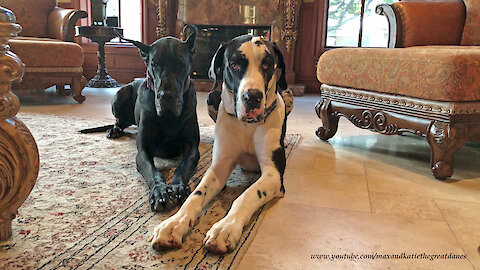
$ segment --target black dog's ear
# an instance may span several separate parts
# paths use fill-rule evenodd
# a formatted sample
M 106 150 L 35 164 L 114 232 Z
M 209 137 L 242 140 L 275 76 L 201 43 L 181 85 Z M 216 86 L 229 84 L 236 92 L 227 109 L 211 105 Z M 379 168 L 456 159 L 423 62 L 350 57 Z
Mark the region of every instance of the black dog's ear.
M 278 61 L 277 68 L 280 68 L 281 70 L 281 74 L 279 79 L 277 83 L 279 87 L 283 90 L 287 89 L 288 86 L 286 81 L 285 74 L 286 70 L 283 56 L 278 46 L 275 42 L 273 42 L 273 46 L 275 54 L 277 55 Z
M 187 31 L 191 32 L 185 42 L 188 46 L 192 54 L 195 54 L 195 43 L 196 37 L 198 33 L 198 30 L 196 26 L 191 24 L 186 24 L 183 30 L 184 36 L 187 36 Z
M 208 72 L 209 78 L 214 80 L 212 90 L 216 90 L 218 83 L 218 81 L 223 79 L 224 57 L 226 47 L 225 43 L 221 43 L 221 44 L 214 55 Z
M 139 49 L 139 52 L 141 56 L 145 62 L 146 64 L 148 61 L 149 54 L 151 47 L 151 46 L 138 41 L 133 40 L 125 38 L 120 32 L 115 29 L 114 30 L 115 34 L 121 39 L 127 41 L 131 43 Z

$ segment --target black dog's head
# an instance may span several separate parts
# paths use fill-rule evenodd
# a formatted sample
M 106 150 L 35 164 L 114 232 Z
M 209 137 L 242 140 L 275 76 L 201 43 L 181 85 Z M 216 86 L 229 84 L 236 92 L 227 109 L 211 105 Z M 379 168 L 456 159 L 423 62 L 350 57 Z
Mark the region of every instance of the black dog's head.
M 136 41 L 126 39 L 122 37 L 120 37 L 132 43 L 138 48 L 147 68 L 147 83 L 151 89 L 155 92 L 155 105 L 158 116 L 164 115 L 169 110 L 173 115 L 178 116 L 182 113 L 182 107 L 185 93 L 188 89 L 192 64 L 192 60 L 195 53 L 195 41 L 198 30 L 194 25 L 186 25 L 183 31 L 187 39 L 182 41 L 174 37 L 166 37 L 156 40 L 153 44 L 149 45 Z
M 210 78 L 214 80 L 214 89 L 217 85 L 217 81 L 223 79 L 224 85 L 228 91 L 222 99 L 227 112 L 234 113 L 238 119 L 247 122 L 254 122 L 263 119 L 266 105 L 271 103 L 276 97 L 275 93 L 278 87 L 282 89 L 287 89 L 287 84 L 285 78 L 285 66 L 283 57 L 277 45 L 261 38 L 248 35 L 244 35 L 233 39 L 219 47 L 212 61 L 209 73 Z

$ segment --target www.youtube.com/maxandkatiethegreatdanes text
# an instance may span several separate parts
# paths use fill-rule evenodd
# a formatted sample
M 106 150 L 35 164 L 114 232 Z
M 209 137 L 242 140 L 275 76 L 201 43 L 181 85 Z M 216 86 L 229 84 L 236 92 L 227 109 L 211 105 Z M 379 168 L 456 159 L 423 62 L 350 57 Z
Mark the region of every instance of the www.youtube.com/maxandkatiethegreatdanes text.
M 450 253 L 440 254 L 413 253 L 408 253 L 404 252 L 396 254 L 380 254 L 375 252 L 370 254 L 356 254 L 352 253 L 348 254 L 311 254 L 311 259 L 336 261 L 337 260 L 341 261 L 348 260 L 354 261 L 355 260 L 387 260 L 391 259 L 408 260 L 428 260 L 432 261 L 434 260 L 457 259 L 467 259 L 466 255 L 462 254 L 454 254 Z

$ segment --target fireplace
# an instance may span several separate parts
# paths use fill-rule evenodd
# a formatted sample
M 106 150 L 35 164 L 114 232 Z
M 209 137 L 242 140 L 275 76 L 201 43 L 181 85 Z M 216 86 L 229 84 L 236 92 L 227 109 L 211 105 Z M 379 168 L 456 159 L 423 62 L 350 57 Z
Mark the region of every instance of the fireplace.
M 220 43 L 240 35 L 248 33 L 263 36 L 277 43 L 283 54 L 286 66 L 286 79 L 289 84 L 295 83 L 295 74 L 293 70 L 294 62 L 295 43 L 297 36 L 298 15 L 302 0 L 228 0 L 151 0 L 157 1 L 158 21 L 157 33 L 159 36 L 172 35 L 183 38 L 183 28 L 185 24 L 194 24 L 200 29 L 197 41 L 197 55 L 195 59 L 194 74 L 197 91 L 210 91 L 211 81 L 207 80 L 207 72 L 210 65 L 211 59 Z
M 196 25 L 199 31 L 196 42 L 196 47 L 197 53 L 195 56 L 193 67 L 193 77 L 197 79 L 208 79 L 208 70 L 210 66 L 211 59 L 222 42 L 225 42 L 235 37 L 246 34 L 250 34 L 263 37 L 270 40 L 271 32 L 271 26 L 242 26 L 234 25 L 236 26 L 228 25 Z

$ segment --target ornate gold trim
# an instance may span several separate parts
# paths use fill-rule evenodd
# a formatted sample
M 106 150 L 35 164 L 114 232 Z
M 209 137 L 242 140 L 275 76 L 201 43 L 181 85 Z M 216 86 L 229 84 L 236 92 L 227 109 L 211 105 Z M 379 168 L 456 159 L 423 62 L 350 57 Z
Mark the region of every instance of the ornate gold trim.
M 164 37 L 168 35 L 167 22 L 167 0 L 159 0 L 154 2 L 157 10 L 157 21 L 158 23 L 156 28 L 156 32 L 158 37 Z
M 285 46 L 288 54 L 289 53 L 291 52 L 292 46 L 296 40 L 297 36 L 297 31 L 295 30 L 296 18 L 296 7 L 297 1 L 295 0 L 284 0 L 284 28 L 281 33 L 281 39 L 285 41 Z

